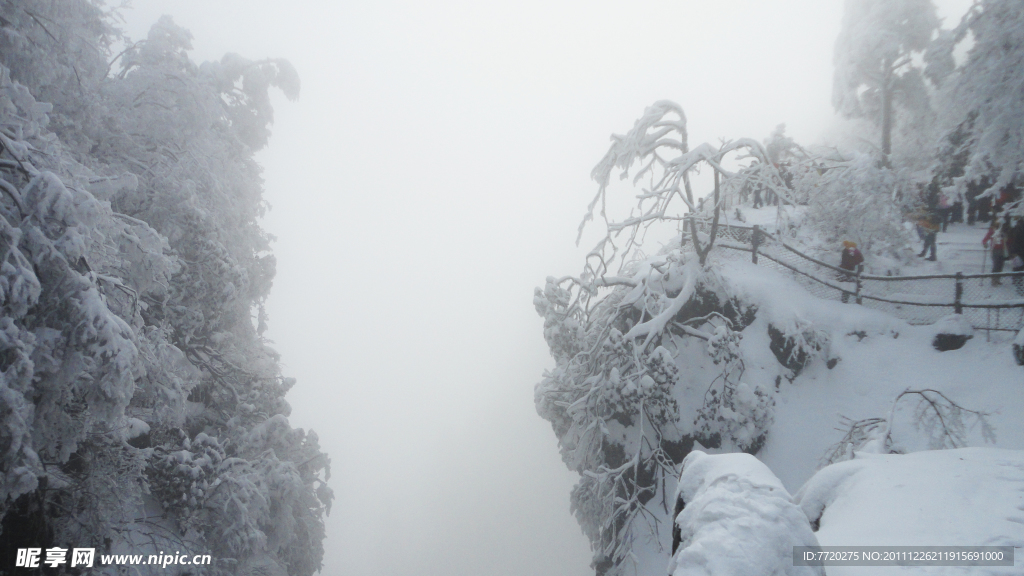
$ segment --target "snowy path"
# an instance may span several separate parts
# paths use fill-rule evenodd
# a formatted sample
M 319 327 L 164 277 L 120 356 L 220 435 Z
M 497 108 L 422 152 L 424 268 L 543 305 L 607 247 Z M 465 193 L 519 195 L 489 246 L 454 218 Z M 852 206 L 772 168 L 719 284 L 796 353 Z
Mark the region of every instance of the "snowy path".
M 940 232 L 937 237 L 937 259 L 934 263 L 921 258 L 901 267 L 900 275 L 953 274 L 960 271 L 966 274 L 991 273 L 991 261 L 987 250 L 980 244 L 988 229 L 988 222 L 979 222 L 972 226 L 961 223 L 950 224 L 945 232 Z M 776 223 L 776 210 L 772 208 L 751 209 L 747 206 L 743 206 L 744 221 L 728 220 L 728 224 L 740 226 L 750 226 L 757 224 L 767 231 L 774 231 Z M 920 250 L 922 243 L 917 241 L 913 246 L 916 252 Z M 831 253 L 820 255 L 831 261 Z M 793 216 L 798 220 L 802 217 L 799 212 Z M 1008 267 L 1003 271 L 1009 271 Z
M 1005 277 L 1000 285 L 993 286 L 989 279 L 969 279 L 958 285 L 951 276 L 957 273 L 969 274 L 992 273 L 991 253 L 980 243 L 988 230 L 988 223 L 980 222 L 972 226 L 961 223 L 952 224 L 937 236 L 937 261 L 912 256 L 889 261 L 877 254 L 870 255 L 866 275 L 908 277 L 915 276 L 946 276 L 942 278 L 905 279 L 894 281 L 864 278 L 861 290 L 864 296 L 860 305 L 880 310 L 915 324 L 931 324 L 954 312 L 954 300 L 965 304 L 963 313 L 974 328 L 986 331 L 986 338 L 1014 333 L 1024 325 L 1024 308 L 1007 306 L 1021 301 L 1024 291 L 1017 289 L 1011 279 Z M 803 272 L 793 277 L 816 297 L 828 300 L 840 300 L 843 294 L 837 287 L 835 270 L 815 264 L 814 257 L 833 266 L 839 263 L 832 246 L 823 246 L 820 239 L 812 240 L 795 249 L 784 250 L 762 243 L 761 253 L 772 260 L 781 260 Z M 774 208 L 746 210 L 744 221 L 725 223 L 745 227 L 758 224 L 770 232 L 774 230 L 777 216 Z M 722 237 L 744 246 L 750 245 L 749 228 L 727 230 Z M 855 287 L 852 282 L 844 284 L 845 290 L 854 291 Z M 917 253 L 922 243 L 917 241 L 910 248 Z M 998 308 L 978 308 L 977 305 L 998 305 Z M 792 216 L 798 221 L 802 216 L 798 213 Z M 742 257 L 732 253 L 725 258 Z M 1012 271 L 1007 264 L 1002 272 Z M 765 260 L 764 265 L 776 266 Z
M 990 273 L 992 266 L 988 251 L 982 246 L 981 241 L 988 229 L 988 223 L 977 223 L 973 226 L 957 223 L 948 225 L 947 232 L 940 232 L 937 237 L 937 259 L 934 263 L 921 258 L 917 265 L 907 266 L 915 272 L 905 272 L 905 274 L 947 274 L 961 272 L 967 274 Z

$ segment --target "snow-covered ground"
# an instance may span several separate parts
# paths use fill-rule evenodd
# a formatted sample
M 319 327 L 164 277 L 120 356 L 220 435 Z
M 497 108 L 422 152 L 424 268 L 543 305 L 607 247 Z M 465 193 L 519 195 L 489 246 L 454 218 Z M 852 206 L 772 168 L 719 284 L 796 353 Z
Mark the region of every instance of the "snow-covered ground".
M 775 306 L 774 315 L 793 314 L 830 335 L 830 357 L 840 359 L 830 370 L 824 361 L 813 362 L 792 381 L 780 380 L 773 427 L 760 456 L 793 492 L 813 473 L 818 461 L 808 454 L 823 455 L 828 447 L 838 441 L 844 433 L 836 429 L 842 416 L 855 420 L 871 417 L 886 417 L 897 394 L 908 388 L 931 388 L 944 393 L 967 408 L 992 413 L 989 419 L 996 431 L 996 446 L 1018 449 L 1024 445 L 1024 368 L 1016 365 L 1008 342 L 988 343 L 983 336 L 970 339 L 960 350 L 939 352 L 931 345 L 937 330 L 935 326 L 913 326 L 897 318 L 857 305 L 814 298 L 788 276 L 741 261 L 727 260 L 721 263 L 723 276 L 763 308 Z M 767 337 L 749 329 L 744 332 L 747 379 L 756 381 L 778 370 L 778 362 L 759 339 Z M 917 436 L 909 420 L 914 402 L 897 407 L 893 438 L 916 446 Z M 979 431 L 974 430 L 972 440 L 980 445 L 984 443 Z
M 905 455 L 861 454 L 857 459 L 833 465 L 814 476 L 795 497 L 808 517 L 821 522 L 816 537 L 822 546 L 1015 546 L 1015 565 L 1007 567 L 947 567 L 931 566 L 871 567 L 829 566 L 826 572 L 831 576 L 947 574 L 952 575 L 981 574 L 1004 575 L 1024 573 L 1024 562 L 1021 556 L 1024 545 L 1024 451 L 965 447 L 957 450 L 924 451 Z

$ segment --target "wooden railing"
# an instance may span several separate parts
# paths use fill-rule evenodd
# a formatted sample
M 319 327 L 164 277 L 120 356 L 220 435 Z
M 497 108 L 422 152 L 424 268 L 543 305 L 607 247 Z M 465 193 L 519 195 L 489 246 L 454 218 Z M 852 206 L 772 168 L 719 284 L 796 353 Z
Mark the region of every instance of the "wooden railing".
M 804 253 L 756 226 L 749 227 L 719 224 L 715 246 L 728 250 L 748 252 L 754 264 L 767 265 L 788 270 L 817 296 L 832 299 L 851 300 L 868 307 L 885 310 L 912 323 L 928 324 L 949 313 L 967 314 L 974 328 L 988 331 L 1018 331 L 1024 328 L 1024 272 L 1008 272 L 992 274 L 967 274 L 960 272 L 949 274 L 902 276 L 887 276 L 864 274 L 863 267 L 849 271 Z M 1009 280 L 1000 286 L 991 283 Z M 976 286 L 971 280 L 979 280 Z

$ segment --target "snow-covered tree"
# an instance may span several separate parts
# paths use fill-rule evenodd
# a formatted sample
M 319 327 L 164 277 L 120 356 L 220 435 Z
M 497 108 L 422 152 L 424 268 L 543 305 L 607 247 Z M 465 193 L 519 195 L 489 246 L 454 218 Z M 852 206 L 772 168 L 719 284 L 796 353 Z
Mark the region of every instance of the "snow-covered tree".
M 834 108 L 844 116 L 852 118 L 866 118 L 880 127 L 880 150 L 887 163 L 892 152 L 892 134 L 896 121 L 897 104 L 903 112 L 912 130 L 920 132 L 931 114 L 928 91 L 919 67 L 915 65 L 914 58 L 927 49 L 939 23 L 932 0 L 846 0 L 842 28 L 835 45 L 834 62 L 835 68 L 832 100 Z
M 653 224 L 686 223 L 690 238 L 702 264 L 713 246 L 723 201 L 720 191 L 720 179 L 736 178 L 737 174 L 722 165 L 729 156 L 756 160 L 763 168 L 746 180 L 763 186 L 793 205 L 788 186 L 768 158 L 768 154 L 760 142 L 747 138 L 724 143 L 719 147 L 704 143 L 691 150 L 689 146 L 685 114 L 678 104 L 663 99 L 648 107 L 627 134 L 612 136 L 613 142 L 605 156 L 592 171 L 592 178 L 598 182 L 599 189 L 579 227 L 578 241 L 599 204 L 607 234 L 589 254 L 584 276 L 591 278 L 603 276 L 618 255 L 624 263 L 638 247 L 637 241 Z M 635 209 L 626 217 L 618 220 L 609 218 L 607 211 L 608 195 L 612 172 L 619 168 L 621 180 L 626 180 L 633 165 L 639 167 L 632 180 L 633 184 L 645 183 Z M 702 166 L 711 169 L 714 175 L 714 187 L 709 202 L 704 202 L 702 210 L 694 194 L 690 178 Z M 698 219 L 710 219 L 711 231 L 705 242 L 698 237 Z M 623 246 L 616 245 L 616 239 L 625 232 L 629 237 Z
M 715 193 L 701 212 L 689 179 L 698 164 L 712 169 L 716 180 L 737 177 L 722 164 L 725 155 L 745 153 L 764 166 L 759 180 L 792 204 L 788 189 L 759 142 L 747 139 L 715 147 L 705 144 L 689 150 L 684 113 L 676 104 L 663 101 L 649 107 L 628 134 L 614 137 L 609 151 L 592 173 L 600 186 L 585 223 L 600 203 L 606 228 L 579 277 L 549 278 L 544 288 L 536 290 L 533 304 L 544 319 L 544 334 L 557 365 L 535 388 L 538 413 L 553 424 L 566 465 L 581 475 L 572 495 L 572 509 L 594 547 L 594 565 L 599 574 L 631 574 L 642 570 L 632 550 L 642 541 L 656 548 L 669 537 L 670 489 L 677 476 L 677 466 L 696 443 L 725 450 L 756 452 L 763 446 L 773 419 L 774 392 L 765 372 L 747 373 L 742 343 L 758 315 L 758 307 L 725 283 L 710 256 L 722 198 Z M 821 354 L 823 340 L 811 328 L 792 316 L 765 314 L 754 338 L 769 355 L 769 332 L 774 331 L 784 353 L 801 357 L 800 366 Z M 634 182 L 644 181 L 637 208 L 623 219 L 610 212 L 610 173 L 617 167 L 625 173 L 636 164 L 640 167 Z M 648 257 L 641 252 L 639 238 L 666 223 L 667 242 L 658 255 Z M 704 234 L 696 219 L 711 220 L 712 234 Z M 614 270 L 609 268 L 620 255 L 623 263 Z M 625 232 L 629 239 L 620 245 L 616 238 Z M 789 373 L 780 360 L 779 371 Z
M 764 149 L 770 164 L 765 164 L 755 159 L 748 165 L 738 170 L 723 181 L 723 191 L 727 202 L 732 201 L 736 203 L 758 203 L 758 199 L 764 204 L 779 204 L 779 198 L 773 193 L 774 187 L 770 184 L 777 173 L 786 187 L 788 199 L 796 204 L 806 204 L 821 172 L 820 159 L 806 150 L 785 133 L 785 125 L 780 123 L 764 141 Z
M 917 200 L 916 187 L 905 170 L 897 170 L 879 165 L 871 155 L 859 154 L 849 161 L 823 163 L 823 174 L 813 181 L 813 191 L 806 194 L 809 199 L 807 222 L 817 228 L 834 246 L 843 240 L 854 240 L 866 250 L 876 248 L 895 253 L 911 241 L 903 225 L 906 215 Z M 800 183 L 806 187 L 810 181 Z
M 785 124 L 779 124 L 765 140 L 764 145 L 768 158 L 772 163 L 777 164 L 784 162 L 789 162 L 807 157 L 807 155 L 795 140 L 785 134 Z
M 115 58 L 108 49 L 120 35 L 98 3 L 82 0 L 51 2 L 11 0 L 0 18 L 0 351 L 0 512 L 3 524 L 0 547 L 71 545 L 126 552 L 166 545 L 215 554 L 219 560 L 210 573 L 247 573 L 258 566 L 292 574 L 313 574 L 322 562 L 323 516 L 330 506 L 329 463 L 314 434 L 291 428 L 284 394 L 295 382 L 281 375 L 277 355 L 262 338 L 263 307 L 275 271 L 269 236 L 260 227 L 262 182 L 252 154 L 266 143 L 271 115 L 267 90 L 279 86 L 289 97 L 297 96 L 298 78 L 285 60 L 249 61 L 234 55 L 198 67 L 188 56 L 190 35 L 165 16 L 145 38 Z M 38 526 L 36 532 L 14 530 L 18 526 Z M 160 508 L 156 521 L 143 511 Z
M 1024 78 L 1024 6 L 1012 0 L 980 0 L 974 3 L 957 27 L 942 34 L 928 53 L 927 73 L 941 88 L 940 110 L 943 123 L 948 132 L 946 149 L 942 159 L 948 164 L 955 164 L 949 172 L 961 187 L 967 182 L 977 182 L 987 177 L 994 181 L 993 191 L 1014 182 L 1024 164 L 1024 96 L 1019 87 Z M 954 49 L 968 40 L 973 41 L 963 63 L 957 67 L 954 58 Z

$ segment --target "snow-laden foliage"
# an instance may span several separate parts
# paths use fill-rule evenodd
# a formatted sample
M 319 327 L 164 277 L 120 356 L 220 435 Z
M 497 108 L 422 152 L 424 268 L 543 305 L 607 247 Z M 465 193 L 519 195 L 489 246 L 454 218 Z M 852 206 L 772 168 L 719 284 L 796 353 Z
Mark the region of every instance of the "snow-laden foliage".
M 834 62 L 835 68 L 832 101 L 834 108 L 846 117 L 868 119 L 881 127 L 880 150 L 887 159 L 892 150 L 891 141 L 893 127 L 903 123 L 902 130 L 918 133 L 930 123 L 932 118 L 928 92 L 920 69 L 914 65 L 914 56 L 926 50 L 939 23 L 932 0 L 846 0 L 842 28 L 835 45 Z M 894 111 L 897 105 L 902 114 L 901 122 L 897 123 Z
M 813 182 L 813 193 L 809 193 L 808 223 L 816 227 L 825 238 L 837 244 L 843 240 L 855 241 L 866 250 L 871 250 L 876 244 L 889 248 L 902 247 L 910 240 L 903 225 L 907 214 L 917 199 L 916 188 L 905 171 L 899 171 L 879 165 L 870 155 L 862 154 L 847 162 L 831 163 L 826 171 Z M 806 187 L 811 182 L 805 181 L 799 184 Z
M 737 332 L 756 312 L 728 294 L 713 269 L 700 266 L 696 255 L 675 249 L 628 270 L 622 282 L 587 314 L 572 300 L 584 287 L 569 279 L 570 290 L 551 277 L 544 290 L 537 290 L 534 303 L 545 320 L 545 335 L 558 364 L 537 387 L 538 413 L 553 423 L 566 464 L 582 476 L 572 495 L 572 508 L 595 547 L 595 565 L 601 573 L 617 574 L 626 569 L 633 540 L 659 534 L 659 521 L 646 504 L 666 500 L 665 484 L 674 480 L 675 467 L 697 439 L 709 445 L 756 450 L 771 423 L 773 400 L 765 385 L 743 383 Z
M 802 205 L 807 204 L 824 169 L 826 159 L 808 151 L 785 133 L 785 125 L 780 123 L 762 143 L 769 163 L 764 163 L 756 159 L 727 177 L 722 184 L 725 206 L 736 207 L 740 204 L 763 206 L 789 203 Z M 784 186 L 784 194 L 780 197 L 776 186 L 771 185 L 775 178 L 779 178 Z
M 732 206 L 755 204 L 759 200 L 765 205 L 773 204 L 772 190 L 763 184 L 765 172 L 777 172 L 786 186 L 786 199 L 808 207 L 802 222 L 815 228 L 823 239 L 835 244 L 843 240 L 854 240 L 865 250 L 880 252 L 895 252 L 911 240 L 904 225 L 909 213 L 919 207 L 919 190 L 910 169 L 905 167 L 893 168 L 882 165 L 874 154 L 854 153 L 845 157 L 836 150 L 816 148 L 806 149 L 785 134 L 785 125 L 779 125 L 765 141 L 765 148 L 771 161 L 777 163 L 778 167 L 756 161 L 730 175 L 723 183 L 725 202 Z M 779 234 L 787 234 L 791 230 L 781 226 L 776 228 Z
M 6 4 L 0 24 L 0 344 L 0 511 L 4 514 L 1 546 L 85 547 L 141 553 L 138 535 L 145 530 L 151 547 L 175 546 L 219 558 L 209 573 L 247 573 L 247 566 L 274 564 L 291 574 L 310 574 L 321 567 L 324 516 L 333 496 L 325 484 L 330 466 L 314 435 L 289 427 L 284 395 L 294 382 L 280 374 L 277 356 L 262 339 L 263 307 L 275 271 L 267 234 L 260 228 L 262 182 L 252 154 L 265 144 L 272 116 L 267 91 L 274 85 L 297 97 L 298 77 L 284 60 L 251 62 L 234 55 L 198 67 L 188 56 L 190 34 L 165 17 L 141 40 L 116 57 L 108 49 L 119 35 L 97 3 L 84 1 L 34 2 L 15 0 Z M 18 526 L 40 526 L 37 532 L 12 530 Z
M 853 240 L 865 250 L 881 253 L 896 253 L 912 240 L 904 224 L 910 214 L 920 208 L 920 190 L 909 169 L 888 167 L 880 164 L 875 154 L 855 153 L 845 159 L 837 150 L 805 149 L 784 134 L 784 126 L 780 125 L 764 142 L 770 158 L 778 159 L 779 168 L 755 162 L 731 175 L 723 183 L 725 201 L 733 206 L 754 204 L 758 200 L 767 205 L 773 200 L 770 189 L 761 184 L 763 174 L 770 170 L 778 172 L 787 186 L 787 197 L 797 203 L 808 206 L 801 223 L 813 227 L 823 239 L 835 246 L 843 240 Z M 780 227 L 777 233 L 786 234 L 791 230 Z
M 699 411 L 695 423 L 698 436 L 711 440 L 708 444 L 716 444 L 715 439 L 725 437 L 739 450 L 756 452 L 763 443 L 773 420 L 774 397 L 767 387 L 759 384 L 753 387 L 745 383 L 741 382 L 734 386 L 724 386 L 721 393 L 714 389 L 709 390 L 711 397 Z
M 746 138 L 724 143 L 718 149 L 705 142 L 690 151 L 684 110 L 674 102 L 662 100 L 648 107 L 626 135 L 612 135 L 612 144 L 604 157 L 592 171 L 591 176 L 600 186 L 579 228 L 578 242 L 587 223 L 593 219 L 595 208 L 600 204 L 600 213 L 606 228 L 606 235 L 588 255 L 585 277 L 597 278 L 607 274 L 617 255 L 621 255 L 622 263 L 635 254 L 638 240 L 655 224 L 688 222 L 690 238 L 702 264 L 713 244 L 724 199 L 720 193 L 719 179 L 736 179 L 736 173 L 722 166 L 726 158 L 749 158 L 766 168 L 746 177 L 748 183 L 764 187 L 791 204 L 795 203 L 789 194 L 789 188 L 768 158 L 767 152 L 759 141 Z M 629 178 L 629 170 L 634 167 L 638 168 L 632 180 L 634 185 L 644 183 L 635 208 L 624 218 L 609 216 L 607 206 L 611 175 L 618 168 L 622 180 Z M 702 213 L 710 220 L 712 233 L 706 246 L 697 236 L 697 207 L 690 177 L 703 165 L 714 172 L 714 191 Z M 622 247 L 615 242 L 623 232 L 629 236 Z
M 975 182 L 987 177 L 996 184 L 991 189 L 994 193 L 1018 177 L 1024 162 L 1024 95 L 1019 88 L 1024 72 L 1024 5 L 1014 0 L 980 0 L 973 5 L 957 27 L 941 35 L 929 51 L 927 72 L 942 88 L 941 108 L 944 126 L 949 132 L 949 158 L 961 157 L 962 168 L 951 176 L 958 177 L 955 183 L 961 189 L 969 182 Z M 953 52 L 961 43 L 973 41 L 962 65 L 956 68 Z

